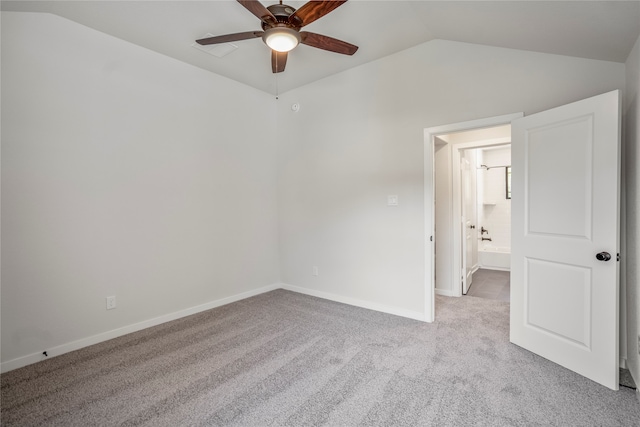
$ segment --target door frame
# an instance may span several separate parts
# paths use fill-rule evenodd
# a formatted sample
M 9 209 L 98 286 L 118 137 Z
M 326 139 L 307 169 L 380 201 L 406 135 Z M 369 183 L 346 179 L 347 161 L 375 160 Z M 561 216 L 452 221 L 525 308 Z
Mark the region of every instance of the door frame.
M 523 117 L 525 113 L 519 112 L 510 114 L 427 128 L 424 129 L 424 168 L 425 238 L 425 290 L 424 321 L 429 322 L 435 321 L 435 244 L 434 240 L 435 234 L 435 162 L 434 150 L 436 137 L 448 134 L 459 132 L 511 124 L 512 120 Z M 459 226 L 461 215 L 460 200 L 452 196 L 451 209 L 454 214 L 453 229 L 453 243 L 450 256 L 453 261 L 453 271 L 456 278 L 461 270 L 460 248 L 461 244 L 460 239 L 461 231 Z M 457 182 L 458 194 L 460 189 L 460 149 L 469 143 L 455 144 L 457 149 L 453 149 L 452 144 L 447 144 L 447 149 L 452 151 L 450 168 L 452 172 L 448 177 L 448 187 L 453 189 Z M 460 285 L 452 288 L 457 291 L 459 297 L 462 294 Z M 480 145 L 476 142 L 470 145 Z M 487 145 L 497 145 L 495 143 Z

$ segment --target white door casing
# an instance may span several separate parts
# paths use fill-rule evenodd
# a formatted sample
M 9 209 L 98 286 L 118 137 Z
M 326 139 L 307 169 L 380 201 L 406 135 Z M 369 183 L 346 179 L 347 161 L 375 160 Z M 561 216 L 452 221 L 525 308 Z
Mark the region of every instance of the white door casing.
M 619 201 L 620 105 L 618 90 L 512 121 L 512 251 L 510 341 L 614 390 L 618 390 L 619 264 L 616 258 L 619 248 Z M 596 254 L 607 251 L 612 257 L 607 261 L 596 260 Z

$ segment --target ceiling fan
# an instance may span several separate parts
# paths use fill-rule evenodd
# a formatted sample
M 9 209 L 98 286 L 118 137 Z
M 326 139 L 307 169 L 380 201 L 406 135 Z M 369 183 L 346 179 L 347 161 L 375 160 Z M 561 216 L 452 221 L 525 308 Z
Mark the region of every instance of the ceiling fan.
M 352 55 L 358 50 L 358 46 L 330 37 L 306 31 L 299 31 L 303 27 L 326 15 L 348 0 L 310 1 L 306 3 L 297 10 L 290 6 L 282 4 L 282 0 L 277 4 L 265 7 L 257 0 L 236 0 L 244 7 L 261 20 L 262 31 L 251 31 L 217 36 L 196 40 L 198 44 L 205 45 L 225 43 L 261 37 L 272 50 L 271 60 L 273 73 L 279 73 L 284 71 L 287 59 L 288 53 L 300 43 L 317 48 L 347 55 Z

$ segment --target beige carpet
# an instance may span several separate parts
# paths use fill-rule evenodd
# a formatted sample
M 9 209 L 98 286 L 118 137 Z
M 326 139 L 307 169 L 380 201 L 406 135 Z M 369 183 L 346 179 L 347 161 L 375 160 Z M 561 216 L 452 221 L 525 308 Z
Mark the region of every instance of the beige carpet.
M 106 342 L 1 375 L 1 424 L 26 426 L 43 425 L 78 426 L 145 426 L 220 425 L 257 426 L 280 425 L 350 425 L 493 426 L 510 425 L 605 426 L 638 426 L 640 407 L 632 389 L 610 390 L 508 343 L 508 303 L 474 298 L 437 298 L 437 322 L 427 324 L 289 292 L 278 290 Z

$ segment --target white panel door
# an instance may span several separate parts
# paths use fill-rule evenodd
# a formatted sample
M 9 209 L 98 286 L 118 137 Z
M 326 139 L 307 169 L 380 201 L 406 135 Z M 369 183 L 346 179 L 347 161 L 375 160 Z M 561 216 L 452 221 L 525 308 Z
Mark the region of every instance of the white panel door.
M 469 160 L 461 158 L 461 192 L 462 198 L 461 202 L 462 218 L 461 224 L 462 250 L 462 294 L 466 295 L 472 283 L 473 263 L 473 238 L 475 234 L 472 229 L 474 221 L 472 215 L 473 196 L 471 185 L 471 166 Z
M 615 91 L 512 121 L 512 246 L 510 338 L 512 342 L 614 390 L 618 390 L 618 326 L 619 318 L 618 254 L 620 111 L 619 91 Z

